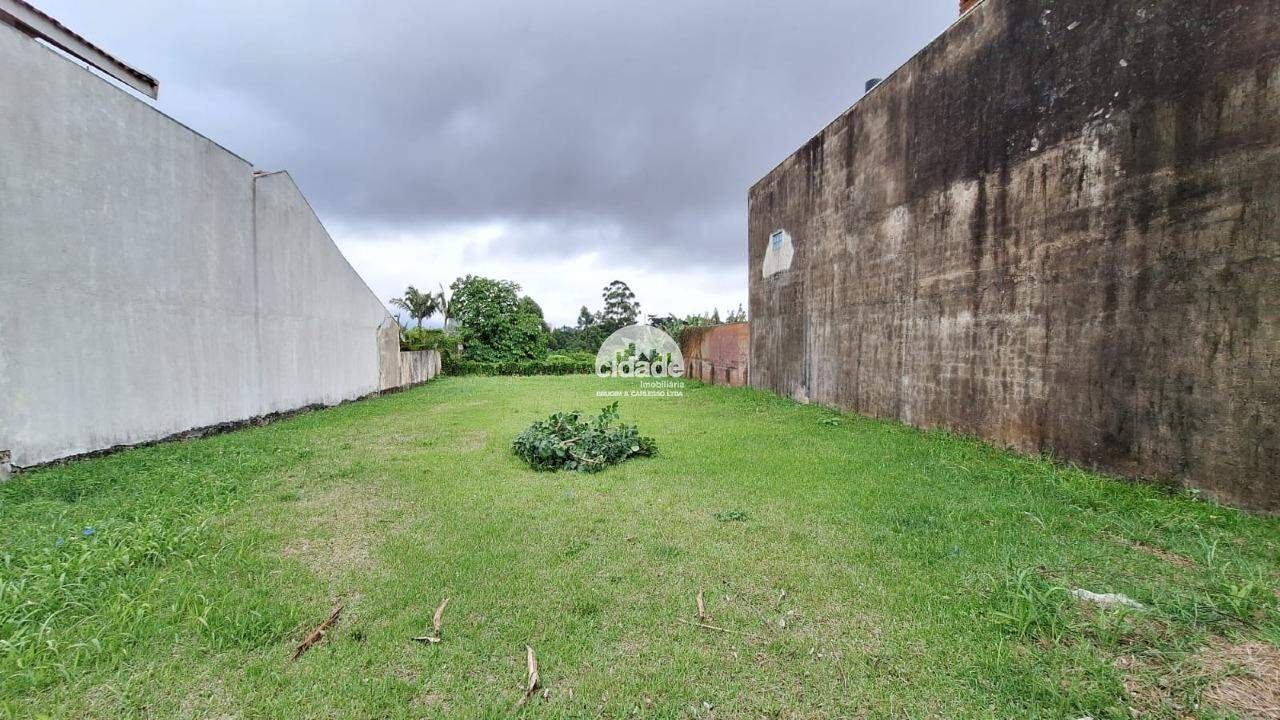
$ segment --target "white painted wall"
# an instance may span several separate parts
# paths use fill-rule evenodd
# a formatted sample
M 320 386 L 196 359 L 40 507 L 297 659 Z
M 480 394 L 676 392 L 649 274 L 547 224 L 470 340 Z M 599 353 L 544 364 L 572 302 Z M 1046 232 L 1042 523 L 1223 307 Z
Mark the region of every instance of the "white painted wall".
M 378 326 L 387 318 L 386 310 L 344 258 L 288 174 L 280 172 L 257 177 L 255 194 L 258 343 L 265 412 L 283 411 L 314 403 L 333 404 L 379 390 Z
M 26 466 L 75 454 L 160 438 L 186 430 L 319 403 L 331 404 L 379 390 L 378 327 L 389 320 L 382 305 L 344 259 L 286 173 L 254 177 L 252 165 L 10 27 L 0 24 L 0 450 L 12 449 L 14 465 Z

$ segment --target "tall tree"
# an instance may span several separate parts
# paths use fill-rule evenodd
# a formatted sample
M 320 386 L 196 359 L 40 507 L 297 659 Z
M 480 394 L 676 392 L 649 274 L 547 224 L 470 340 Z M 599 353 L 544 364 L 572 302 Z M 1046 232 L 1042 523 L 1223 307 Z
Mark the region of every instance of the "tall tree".
M 424 319 L 438 312 L 440 308 L 438 297 L 431 293 L 424 293 L 417 290 L 414 286 L 410 285 L 406 289 L 403 296 L 391 300 L 392 305 L 407 312 L 413 318 L 417 321 L 417 327 L 421 328 Z
M 596 324 L 596 317 L 585 305 L 581 307 L 577 322 L 577 329 L 582 330 L 588 330 Z
M 544 314 L 540 306 L 530 296 L 522 296 L 517 304 L 515 323 L 517 341 L 520 347 L 525 348 L 526 355 L 536 359 L 546 355 L 551 328 L 545 320 Z
M 451 312 L 458 326 L 466 355 L 469 359 L 490 362 L 541 358 L 546 352 L 547 334 L 541 310 L 531 298 L 519 296 L 520 286 L 514 282 L 469 275 L 454 281 L 450 287 L 452 291 Z
M 443 326 L 447 331 L 451 317 L 451 302 L 449 297 L 446 293 L 444 286 L 440 284 L 440 291 L 436 294 L 438 310 L 443 316 Z
M 636 296 L 626 283 L 619 280 L 615 280 L 605 287 L 602 294 L 604 302 L 604 307 L 598 317 L 598 321 L 604 333 L 609 334 L 625 326 L 635 324 L 640 313 L 640 305 L 636 300 Z

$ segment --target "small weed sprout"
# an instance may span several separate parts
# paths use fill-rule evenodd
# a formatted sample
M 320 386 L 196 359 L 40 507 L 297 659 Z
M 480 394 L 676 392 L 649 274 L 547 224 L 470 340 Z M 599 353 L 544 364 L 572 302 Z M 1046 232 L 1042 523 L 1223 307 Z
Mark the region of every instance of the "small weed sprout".
M 996 608 L 991 612 L 995 622 L 1007 632 L 1022 639 L 1042 638 L 1057 642 L 1070 631 L 1073 623 L 1067 607 L 1069 596 L 1067 588 L 1054 584 L 1037 569 L 1018 569 L 1009 576 L 995 594 Z
M 635 426 L 615 423 L 618 418 L 618 402 L 604 408 L 596 418 L 586 419 L 577 411 L 552 414 L 547 420 L 536 421 L 514 439 L 512 445 L 513 451 L 534 469 L 539 471 L 574 470 L 582 472 L 596 472 L 633 457 L 652 456 L 657 450 L 655 441 L 649 437 L 641 436 Z
M 733 522 L 744 522 L 749 519 L 749 515 L 745 511 L 733 509 L 715 512 L 714 517 L 720 522 L 724 523 Z
M 1119 649 L 1125 639 L 1135 632 L 1134 611 L 1124 606 L 1112 609 L 1100 608 L 1093 613 L 1087 628 L 1096 643 L 1101 647 L 1113 650 Z
M 1269 613 L 1280 609 L 1280 605 L 1275 594 L 1269 590 L 1263 576 L 1259 573 L 1249 578 L 1224 576 L 1216 582 L 1212 583 L 1209 589 L 1206 608 L 1224 617 L 1232 619 L 1248 625 L 1254 624 L 1264 619 Z

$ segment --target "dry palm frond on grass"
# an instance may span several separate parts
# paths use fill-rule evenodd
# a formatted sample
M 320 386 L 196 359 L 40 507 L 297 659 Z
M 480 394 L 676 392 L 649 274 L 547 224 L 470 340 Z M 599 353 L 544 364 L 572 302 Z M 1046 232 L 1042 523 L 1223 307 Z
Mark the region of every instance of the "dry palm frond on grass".
M 335 625 L 339 618 L 343 609 L 342 605 L 338 604 L 327 618 L 308 635 L 297 648 L 291 658 L 296 661 L 299 658 L 312 647 L 322 641 L 326 636 L 329 630 Z
M 526 646 L 527 654 L 527 670 L 528 674 L 526 691 L 521 698 L 516 704 L 515 708 L 518 709 L 524 706 L 533 697 L 537 690 L 541 687 L 536 656 L 531 646 Z
M 449 602 L 450 598 L 445 598 L 435 611 L 432 621 L 433 630 L 432 634 L 412 638 L 412 640 L 428 644 L 436 644 L 441 642 L 442 638 L 442 619 L 444 611 Z

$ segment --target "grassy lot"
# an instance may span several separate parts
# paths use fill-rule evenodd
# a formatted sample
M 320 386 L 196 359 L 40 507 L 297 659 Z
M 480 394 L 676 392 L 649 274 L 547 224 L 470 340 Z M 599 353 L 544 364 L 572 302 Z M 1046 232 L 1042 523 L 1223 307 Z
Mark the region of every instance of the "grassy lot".
M 1280 524 L 1164 491 L 1010 455 L 971 441 L 833 413 L 756 392 L 690 385 L 684 398 L 624 398 L 623 417 L 657 439 L 660 453 L 595 475 L 531 473 L 509 452 L 509 440 L 532 420 L 560 409 L 595 410 L 607 403 L 594 392 L 618 382 L 573 378 L 449 378 L 418 389 L 209 439 L 153 447 L 22 475 L 0 489 L 0 717 L 511 717 L 525 681 L 525 645 L 535 648 L 546 691 L 518 713 L 530 717 L 1095 717 L 1226 717 L 1258 710 L 1279 684 L 1248 674 L 1280 645 Z M 1146 608 L 1101 610 L 1068 594 L 1074 588 L 1126 594 Z M 292 650 L 341 601 L 345 611 L 329 637 L 295 662 Z M 442 643 L 433 647 L 408 640 L 429 630 L 434 609 L 447 596 Z M 691 626 L 699 588 L 703 593 L 717 631 Z

